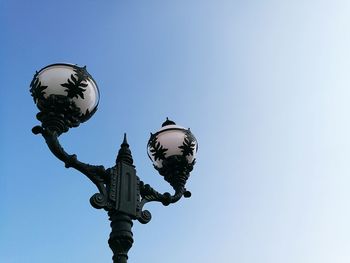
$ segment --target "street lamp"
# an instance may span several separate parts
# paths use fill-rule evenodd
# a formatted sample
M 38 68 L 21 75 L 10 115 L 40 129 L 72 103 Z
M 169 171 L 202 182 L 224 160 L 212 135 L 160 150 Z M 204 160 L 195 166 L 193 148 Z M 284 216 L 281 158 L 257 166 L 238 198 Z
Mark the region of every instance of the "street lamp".
M 157 132 L 151 135 L 147 145 L 147 153 L 155 168 L 173 188 L 175 192 L 173 195 L 167 192 L 162 194 L 143 182 L 137 175 L 125 133 L 114 167 L 106 169 L 102 166 L 91 165 L 79 161 L 76 155 L 69 155 L 60 144 L 58 138 L 61 134 L 87 120 L 96 112 L 99 100 L 99 91 L 96 83 L 85 67 L 63 63 L 58 63 L 47 66 L 36 72 L 30 86 L 30 91 L 35 103 L 40 111 L 37 115 L 37 119 L 41 122 L 41 126 L 35 126 L 32 130 L 34 134 L 42 134 L 51 152 L 59 159 L 65 163 L 65 168 L 73 167 L 88 177 L 97 187 L 99 191 L 90 198 L 90 203 L 94 208 L 107 210 L 112 228 L 108 243 L 113 252 L 113 263 L 126 263 L 128 258 L 127 254 L 133 243 L 132 221 L 137 220 L 144 225 L 151 220 L 151 212 L 142 209 L 146 203 L 154 201 L 160 202 L 165 206 L 176 202 L 183 196 L 187 198 L 191 196 L 190 192 L 186 190 L 185 185 L 195 163 L 195 159 L 198 146 L 197 142 L 190 130 L 177 125 L 172 121 L 168 119 L 164 122 L 161 129 Z

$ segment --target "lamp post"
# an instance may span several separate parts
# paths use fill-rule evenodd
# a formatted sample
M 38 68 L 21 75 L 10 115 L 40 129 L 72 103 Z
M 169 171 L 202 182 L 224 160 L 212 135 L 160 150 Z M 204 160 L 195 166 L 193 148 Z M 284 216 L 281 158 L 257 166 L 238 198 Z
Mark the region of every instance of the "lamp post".
M 30 91 L 35 103 L 40 110 L 36 118 L 41 122 L 41 126 L 36 126 L 31 130 L 35 134 L 42 134 L 51 152 L 59 159 L 64 162 L 66 168 L 72 167 L 84 174 L 95 184 L 99 192 L 90 197 L 90 203 L 94 208 L 103 209 L 108 212 L 112 230 L 108 242 L 113 252 L 113 263 L 126 263 L 128 258 L 128 252 L 133 243 L 133 235 L 132 230 L 133 220 L 137 220 L 144 225 L 151 220 L 151 213 L 143 208 L 146 203 L 154 201 L 160 202 L 165 206 L 176 202 L 183 196 L 187 198 L 191 196 L 190 192 L 186 190 L 185 185 L 195 162 L 195 158 L 198 145 L 196 140 L 190 130 L 177 125 L 172 121 L 168 119 L 163 123 L 162 128 L 151 136 L 147 145 L 147 153 L 155 168 L 173 188 L 175 192 L 173 195 L 167 192 L 162 194 L 143 182 L 137 175 L 125 133 L 124 138 L 117 156 L 115 166 L 107 169 L 101 166 L 87 164 L 78 160 L 76 154 L 70 155 L 61 146 L 58 138 L 62 134 L 86 121 L 96 112 L 99 99 L 99 91 L 96 83 L 85 67 L 63 63 L 58 63 L 47 66 L 36 72 L 30 86 Z

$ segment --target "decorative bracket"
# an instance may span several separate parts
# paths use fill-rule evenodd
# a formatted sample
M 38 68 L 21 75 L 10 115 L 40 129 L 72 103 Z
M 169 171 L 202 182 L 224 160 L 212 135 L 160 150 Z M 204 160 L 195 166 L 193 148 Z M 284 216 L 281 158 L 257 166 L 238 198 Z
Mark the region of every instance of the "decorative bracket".
M 56 131 L 52 131 L 48 128 L 44 128 L 40 126 L 36 126 L 31 130 L 35 134 L 42 134 L 51 152 L 59 159 L 65 163 L 66 168 L 72 167 L 79 171 L 85 175 L 95 184 L 99 191 L 99 192 L 91 197 L 90 201 L 93 207 L 97 208 L 101 208 L 106 206 L 107 200 L 107 189 L 106 191 L 107 174 L 104 166 L 99 165 L 99 166 L 87 164 L 79 161 L 75 154 L 71 155 L 66 152 L 60 144 L 58 139 L 58 135 Z

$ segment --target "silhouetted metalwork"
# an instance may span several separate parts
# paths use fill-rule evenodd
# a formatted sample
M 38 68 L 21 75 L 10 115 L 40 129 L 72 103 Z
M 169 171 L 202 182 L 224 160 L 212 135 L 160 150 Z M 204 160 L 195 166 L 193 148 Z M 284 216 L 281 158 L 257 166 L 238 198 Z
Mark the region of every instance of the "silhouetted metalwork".
M 189 130 L 184 131 L 184 142 L 178 146 L 181 154 L 166 157 L 166 150 L 157 139 L 157 134 L 152 134 L 148 144 L 151 152 L 156 161 L 162 160 L 161 167 L 154 166 L 164 178 L 174 188 L 174 194 L 158 192 L 148 184 L 146 184 L 137 176 L 128 142 L 125 134 L 118 153 L 115 166 L 106 169 L 101 165 L 92 165 L 84 163 L 78 160 L 76 154 L 68 154 L 61 145 L 59 141 L 59 136 L 70 128 L 79 126 L 86 119 L 73 101 L 74 96 L 84 98 L 83 92 L 86 85 L 83 81 L 89 76 L 85 68 L 75 67 L 76 76 L 72 75 L 63 86 L 67 88 L 67 95 L 45 94 L 45 87 L 38 78 L 38 71 L 35 75 L 31 85 L 31 92 L 40 111 L 37 115 L 37 119 L 41 122 L 41 126 L 35 126 L 32 130 L 34 134 L 42 134 L 51 152 L 68 167 L 72 167 L 87 176 L 96 186 L 99 192 L 90 197 L 90 204 L 97 209 L 103 209 L 108 212 L 112 230 L 108 242 L 113 252 L 113 263 L 126 263 L 128 258 L 128 252 L 133 243 L 133 237 L 132 228 L 134 219 L 143 224 L 148 223 L 152 217 L 148 210 L 143 210 L 144 205 L 149 202 L 160 202 L 165 206 L 178 201 L 182 196 L 190 197 L 191 193 L 185 189 L 185 185 L 195 162 L 194 158 L 189 161 L 188 156 L 194 153 L 197 149 L 197 141 Z M 175 123 L 167 119 L 163 126 L 173 127 Z M 90 118 L 94 112 L 88 114 Z

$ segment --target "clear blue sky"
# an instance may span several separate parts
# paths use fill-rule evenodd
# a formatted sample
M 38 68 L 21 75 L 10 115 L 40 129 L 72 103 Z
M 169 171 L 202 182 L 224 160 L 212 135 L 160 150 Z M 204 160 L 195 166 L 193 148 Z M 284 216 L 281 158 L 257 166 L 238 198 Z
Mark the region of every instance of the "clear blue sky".
M 29 93 L 29 84 L 35 71 L 48 64 L 59 62 L 68 62 L 86 66 L 99 85 L 101 96 L 99 109 L 92 119 L 62 136 L 62 142 L 68 152 L 75 153 L 85 162 L 112 167 L 124 132 L 127 132 L 139 177 L 162 191 L 168 191 L 169 187 L 156 172 L 145 153 L 149 132 L 157 130 L 167 116 L 184 126 L 191 127 L 199 142 L 198 162 L 187 185 L 193 196 L 167 208 L 155 203 L 149 206 L 154 218 L 148 225 L 134 224 L 134 245 L 129 254 L 131 262 L 159 262 L 312 263 L 350 263 L 350 257 L 350 31 L 350 2 L 346 0 L 243 1 L 207 0 L 94 1 L 0 0 L 0 52 L 1 94 L 0 115 L 1 119 L 0 214 L 0 263 L 83 263 L 111 262 L 112 254 L 107 243 L 110 228 L 106 213 L 90 206 L 89 199 L 97 190 L 84 176 L 71 169 L 66 169 L 49 151 L 42 138 L 31 133 L 31 128 L 39 123 L 35 118 L 37 110 Z

